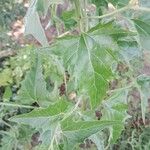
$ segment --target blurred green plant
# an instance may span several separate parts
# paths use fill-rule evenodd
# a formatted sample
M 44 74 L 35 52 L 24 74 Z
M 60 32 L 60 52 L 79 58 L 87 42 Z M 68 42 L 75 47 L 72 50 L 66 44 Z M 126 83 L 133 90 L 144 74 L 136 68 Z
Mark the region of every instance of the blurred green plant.
M 18 19 L 23 17 L 24 16 L 26 11 L 24 6 L 23 3 L 17 3 L 16 0 L 1 0 L 0 3 L 0 27 L 5 29 L 9 29 L 12 22 Z

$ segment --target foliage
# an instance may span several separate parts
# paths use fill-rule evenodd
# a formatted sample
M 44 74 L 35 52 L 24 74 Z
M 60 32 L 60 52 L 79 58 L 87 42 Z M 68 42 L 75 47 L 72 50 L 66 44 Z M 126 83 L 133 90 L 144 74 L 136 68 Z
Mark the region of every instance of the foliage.
M 90 146 L 99 149 L 111 148 L 120 136 L 126 123 L 130 116 L 127 112 L 128 108 L 128 98 L 133 89 L 137 89 L 141 103 L 141 111 L 143 123 L 146 124 L 146 114 L 148 113 L 149 85 L 149 76 L 143 75 L 139 75 L 139 70 L 135 70 L 136 60 L 140 60 L 145 50 L 149 50 L 148 43 L 150 39 L 149 26 L 150 26 L 149 15 L 150 9 L 143 5 L 143 1 L 129 0 L 131 1 L 113 0 L 107 1 L 103 0 L 100 4 L 96 1 L 90 1 L 84 0 L 82 4 L 79 0 L 75 0 L 68 1 L 68 10 L 63 12 L 61 16 L 57 16 L 57 6 L 63 6 L 64 1 L 60 0 L 55 1 L 51 0 L 31 0 L 30 6 L 25 18 L 25 22 L 26 34 L 31 34 L 41 43 L 42 47 L 34 50 L 21 66 L 21 78 L 24 72 L 30 68 L 29 60 L 31 63 L 31 68 L 26 75 L 16 96 L 13 100 L 16 103 L 0 103 L 3 105 L 26 108 L 23 114 L 15 115 L 8 120 L 12 123 L 16 122 L 17 126 L 24 125 L 28 125 L 33 129 L 31 133 L 39 133 L 39 138 L 34 145 L 27 142 L 32 148 L 40 150 L 46 149 L 51 150 L 58 150 L 81 149 L 83 142 L 87 145 L 87 141 L 91 142 Z M 54 24 L 57 28 L 58 22 L 63 22 L 63 27 L 68 32 L 58 36 L 50 46 L 46 37 L 44 29 L 41 24 L 40 19 L 40 15 L 46 16 L 50 8 L 56 10 L 50 15 L 55 18 Z M 2 141 L 4 143 L 9 139 L 13 143 L 17 143 L 13 133 L 7 137 L 3 136 Z M 19 144 L 11 144 L 6 147 L 5 145 L 1 148 L 14 149 L 21 149 Z M 6 86 L 13 81 L 9 75 L 0 85 Z M 144 131 L 140 138 L 141 144 L 146 135 Z M 4 95 L 6 98 L 10 93 L 8 88 Z M 0 75 L 5 76 L 6 68 Z M 113 85 L 114 80 L 118 80 L 118 84 Z M 72 34 L 73 30 L 76 31 L 76 35 Z M 25 142 L 21 145 L 25 148 Z M 19 132 L 17 137 L 21 136 Z M 28 138 L 32 138 L 30 134 Z M 149 142 L 146 146 L 149 147 Z
M 24 16 L 25 14 L 25 9 L 23 5 L 21 4 L 23 3 L 16 3 L 16 0 L 1 0 L 0 3 L 0 27 L 2 27 L 6 29 L 10 27 L 10 25 L 12 22 L 13 21 L 17 19 L 21 16 Z

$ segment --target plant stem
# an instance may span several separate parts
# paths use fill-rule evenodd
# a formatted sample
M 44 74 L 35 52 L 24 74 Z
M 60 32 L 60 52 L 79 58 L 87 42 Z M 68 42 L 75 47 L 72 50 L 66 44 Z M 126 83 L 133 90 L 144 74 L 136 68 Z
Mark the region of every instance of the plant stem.
M 66 113 L 64 117 L 61 121 L 62 121 L 71 116 L 76 110 L 78 108 L 81 101 L 82 100 L 81 97 L 80 97 L 74 107 Z
M 136 11 L 141 11 L 150 12 L 150 9 L 149 8 L 141 7 L 136 7 L 128 5 L 129 6 L 126 6 L 120 9 L 114 11 L 110 13 L 105 14 L 100 16 L 91 16 L 86 18 L 91 19 L 102 19 L 103 18 L 112 16 L 125 11 L 128 10 L 132 10 L 132 9 Z
M 38 108 L 36 107 L 25 105 L 21 105 L 17 104 L 9 103 L 0 102 L 1 107 L 2 106 L 15 107 L 19 107 L 24 108 L 31 109 Z
M 83 0 L 82 2 L 79 0 L 74 0 L 75 7 L 76 11 L 76 16 L 78 21 L 78 25 L 81 32 L 85 32 L 88 31 L 88 18 L 86 12 L 86 10 L 87 0 Z
M 123 90 L 132 88 L 134 84 L 134 82 L 132 83 L 128 86 L 122 88 L 118 88 L 113 90 L 109 90 L 108 93 L 116 92 L 121 91 Z
M 91 19 L 101 19 L 107 17 L 109 17 L 118 13 L 124 12 L 125 11 L 131 8 L 129 7 L 131 6 L 128 6 L 124 7 L 120 9 L 114 11 L 110 13 L 108 13 L 104 15 L 98 16 L 93 16 L 87 18 Z
M 87 0 L 84 0 L 83 3 L 83 7 L 82 5 L 83 8 L 82 9 L 83 13 L 83 17 L 81 19 L 83 20 L 84 26 L 84 31 L 87 32 L 89 27 L 89 21 L 88 21 L 86 9 L 87 5 Z
M 81 19 L 82 14 L 81 13 L 81 8 L 80 1 L 78 0 L 74 0 L 75 7 L 76 11 L 76 16 L 78 21 L 78 25 L 81 32 L 82 32 L 82 28 Z
M 0 121 L 0 122 L 13 129 L 13 127 L 5 121 L 3 120 Z

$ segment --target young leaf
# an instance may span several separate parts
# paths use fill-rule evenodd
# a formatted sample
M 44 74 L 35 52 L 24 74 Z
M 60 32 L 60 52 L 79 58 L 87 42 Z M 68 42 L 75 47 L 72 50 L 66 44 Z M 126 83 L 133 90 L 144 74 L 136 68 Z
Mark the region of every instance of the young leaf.
M 87 138 L 92 135 L 110 126 L 119 124 L 122 122 L 116 121 L 77 121 L 79 122 L 71 121 L 73 120 L 69 118 L 65 120 L 61 123 L 61 126 L 63 134 L 66 138 L 65 148 L 63 149 L 68 150 L 69 150 L 71 146 L 72 148 L 73 150 L 74 148 L 77 144 L 82 142 Z
M 123 123 L 117 124 L 119 125 L 114 126 L 110 129 L 111 133 L 110 132 L 111 142 L 113 143 L 117 140 L 120 135 L 122 130 L 123 130 L 124 126 L 124 124 L 123 124 L 125 121 L 129 116 L 126 111 L 127 111 L 127 91 L 121 91 L 116 93 L 111 97 L 109 97 L 111 98 L 103 102 L 102 116 L 101 120 L 109 120 L 109 121 L 113 120 L 117 120 Z
M 42 45 L 43 46 L 47 46 L 49 45 L 47 39 L 43 28 L 40 21 L 38 13 L 36 9 L 37 0 L 31 0 L 30 7 L 28 9 L 27 13 L 25 17 L 25 33 L 26 35 L 29 34 L 33 35 Z
M 24 80 L 21 85 L 21 88 L 18 93 L 18 96 L 15 98 L 20 101 L 24 104 L 31 104 L 35 102 L 36 102 L 41 106 L 46 106 L 51 101 L 50 94 L 47 90 L 46 87 L 46 83 L 43 76 L 42 71 L 41 61 L 38 55 L 37 55 L 35 59 L 34 64 L 30 71 L 26 76 Z

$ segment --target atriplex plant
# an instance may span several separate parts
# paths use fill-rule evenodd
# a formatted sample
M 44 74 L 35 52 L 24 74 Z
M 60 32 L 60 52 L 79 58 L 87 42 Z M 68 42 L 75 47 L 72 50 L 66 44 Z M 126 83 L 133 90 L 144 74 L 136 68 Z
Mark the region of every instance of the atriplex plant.
M 110 144 L 115 143 L 124 127 L 125 121 L 130 117 L 127 113 L 127 103 L 130 99 L 128 93 L 135 89 L 139 91 L 141 99 L 141 104 L 142 116 L 144 123 L 148 104 L 150 81 L 149 77 L 139 73 L 141 71 L 139 66 L 142 62 L 141 59 L 145 50 L 149 50 L 150 34 L 150 9 L 147 7 L 150 6 L 150 2 L 142 0 L 70 0 L 32 0 L 25 19 L 26 30 L 26 34 L 31 34 L 41 43 L 42 47 L 34 51 L 32 55 L 33 59 L 33 66 L 25 78 L 16 98 L 17 101 L 25 105 L 19 105 L 20 107 L 33 108 L 30 104 L 37 103 L 39 107 L 26 114 L 16 116 L 10 119 L 21 124 L 26 124 L 31 126 L 40 133 L 40 139 L 41 143 L 36 148 L 42 150 L 46 149 L 53 150 L 60 149 L 64 150 L 79 149 L 79 144 L 83 142 L 87 139 L 91 140 L 95 144 L 90 144 L 98 147 L 97 149 L 102 150 L 105 146 L 109 147 Z M 45 35 L 44 30 L 40 22 L 39 15 L 43 17 L 50 11 L 51 17 L 49 26 L 52 24 L 56 26 L 58 37 L 50 46 Z M 65 3 L 67 3 L 68 8 L 59 16 L 57 15 L 58 5 Z M 61 33 L 61 28 L 65 28 L 65 33 Z M 114 80 L 119 81 L 114 85 Z M 77 35 L 73 36 L 75 30 Z M 103 137 L 107 134 L 106 139 Z

